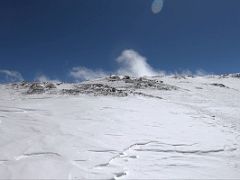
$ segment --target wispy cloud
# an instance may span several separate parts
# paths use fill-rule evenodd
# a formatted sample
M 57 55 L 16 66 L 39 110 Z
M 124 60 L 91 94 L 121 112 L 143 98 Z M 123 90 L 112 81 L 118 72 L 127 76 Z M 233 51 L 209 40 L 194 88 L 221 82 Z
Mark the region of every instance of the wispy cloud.
M 192 71 L 187 69 L 183 70 L 173 72 L 175 73 L 170 73 L 167 75 L 174 76 L 198 76 L 196 77 L 205 76 L 212 76 L 216 74 L 209 72 L 208 72 L 202 69 L 197 69 L 196 71 Z
M 194 73 L 198 76 L 205 76 L 211 74 L 213 75 L 215 73 L 211 73 L 204 71 L 206 70 L 200 69 L 199 69 Z
M 72 70 L 70 72 L 70 76 L 77 80 L 89 80 L 98 78 L 103 77 L 108 75 L 108 73 L 107 73 L 102 70 L 92 70 L 85 67 L 83 67 L 79 66 L 81 67 L 76 67 L 72 68 Z
M 0 70 L 0 75 L 4 76 L 1 78 L 3 78 L 2 81 L 11 82 L 19 81 L 23 81 L 24 80 L 22 75 L 20 75 L 22 74 L 16 71 L 8 70 L 3 69 L 5 70 Z

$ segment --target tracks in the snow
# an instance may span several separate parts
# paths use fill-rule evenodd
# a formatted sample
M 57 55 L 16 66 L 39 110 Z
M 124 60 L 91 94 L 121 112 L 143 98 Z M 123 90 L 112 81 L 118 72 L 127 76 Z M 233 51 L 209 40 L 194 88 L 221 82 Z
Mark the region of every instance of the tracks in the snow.
M 109 168 L 119 166 L 125 168 L 124 163 L 126 163 L 131 160 L 138 159 L 139 157 L 139 153 L 147 153 L 151 152 L 158 153 L 167 153 L 167 156 L 174 154 L 181 154 L 182 158 L 188 155 L 193 155 L 200 156 L 209 155 L 217 153 L 221 153 L 225 151 L 231 152 L 237 150 L 236 146 L 228 149 L 224 147 L 223 148 L 209 149 L 203 149 L 199 148 L 198 143 L 186 144 L 188 143 L 175 143 L 177 144 L 166 143 L 158 141 L 148 141 L 146 142 L 140 142 L 132 144 L 127 147 L 120 152 L 109 160 L 107 163 L 100 164 L 94 167 L 97 168 Z M 124 169 L 123 171 L 113 174 L 115 175 L 113 179 L 118 179 L 128 175 L 127 174 L 128 170 Z M 111 151 L 95 150 L 91 152 L 113 152 Z
M 169 153 L 173 153 L 188 154 L 196 154 L 200 155 L 203 154 L 216 153 L 225 151 L 225 149 L 224 148 L 209 150 L 180 150 L 164 149 L 149 149 L 145 148 L 147 149 L 134 149 L 137 151 L 142 151 L 147 152 L 145 151 L 154 152 Z M 231 149 L 227 151 L 234 151 L 238 149 L 236 148 L 231 148 Z
M 26 153 L 15 158 L 15 160 L 18 160 L 16 161 L 20 160 L 36 156 L 52 156 L 61 157 L 61 155 L 57 153 L 53 152 L 34 152 L 32 153 Z

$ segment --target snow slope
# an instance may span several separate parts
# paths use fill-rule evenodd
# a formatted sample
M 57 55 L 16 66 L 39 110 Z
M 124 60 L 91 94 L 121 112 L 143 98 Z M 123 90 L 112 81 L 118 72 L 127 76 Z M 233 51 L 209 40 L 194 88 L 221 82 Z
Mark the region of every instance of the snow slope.
M 27 88 L 15 88 L 11 85 L 0 85 L 0 179 L 168 179 L 172 178 L 211 179 L 240 179 L 240 78 L 215 76 L 209 77 L 175 77 L 167 76 L 149 78 L 158 82 L 162 81 L 166 87 L 177 87 L 166 90 L 151 87 L 139 88 L 134 87 L 122 80 L 111 81 L 107 78 L 82 83 L 86 84 L 102 84 L 129 92 L 127 96 L 119 96 L 104 94 L 80 93 L 76 95 L 61 93 L 63 89 L 71 89 L 79 85 L 71 84 L 58 85 L 54 91 L 36 94 L 26 94 Z

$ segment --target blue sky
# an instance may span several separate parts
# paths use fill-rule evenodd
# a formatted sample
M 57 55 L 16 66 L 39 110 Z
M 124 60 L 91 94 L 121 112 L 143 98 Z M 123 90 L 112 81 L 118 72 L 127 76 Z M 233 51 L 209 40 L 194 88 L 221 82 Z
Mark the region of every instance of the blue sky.
M 160 13 L 154 14 L 151 10 L 152 0 L 0 0 L 0 72 L 4 70 L 20 72 L 25 80 L 31 80 L 43 74 L 52 79 L 58 79 L 66 81 L 71 80 L 69 73 L 75 67 L 86 67 L 93 70 L 112 72 L 119 68 L 116 60 L 124 50 L 131 49 L 147 58 L 148 63 L 155 69 L 171 72 L 187 70 L 195 71 L 201 69 L 213 73 L 230 73 L 239 72 L 240 62 L 240 0 L 166 0 Z

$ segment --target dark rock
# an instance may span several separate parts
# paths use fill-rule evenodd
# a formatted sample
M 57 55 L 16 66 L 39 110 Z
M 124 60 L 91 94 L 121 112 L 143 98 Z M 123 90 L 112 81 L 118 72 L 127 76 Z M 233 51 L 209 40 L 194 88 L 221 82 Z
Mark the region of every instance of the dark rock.
M 134 83 L 135 81 L 131 79 L 125 79 L 125 81 L 123 82 L 128 83 Z
M 45 88 L 49 89 L 53 89 L 57 88 L 55 84 L 51 83 L 47 83 L 45 86 Z
M 220 76 L 220 78 L 240 78 L 240 73 L 237 73 L 233 74 L 225 74 Z
M 44 85 L 40 83 L 34 83 L 29 87 L 32 89 L 44 89 Z
M 109 77 L 109 81 L 120 81 L 122 79 L 118 76 L 116 75 L 112 75 Z
M 130 76 L 125 75 L 123 78 L 123 80 L 130 80 L 131 79 Z
M 163 83 L 163 81 L 153 80 L 148 79 L 144 78 L 141 78 L 133 80 L 133 88 L 140 89 L 144 89 L 148 88 L 162 90 L 174 90 L 179 89 L 175 86 L 168 85 Z
M 128 96 L 128 93 L 126 91 L 120 90 L 114 87 L 111 87 L 107 85 L 101 84 L 82 84 L 77 86 L 74 88 L 76 89 L 64 90 L 61 92 L 64 94 L 76 95 L 81 94 L 91 94 L 97 96 L 102 96 L 100 95 L 107 96 L 114 96 L 123 97 Z
M 223 84 L 216 83 L 212 83 L 211 85 L 224 88 L 229 88 Z
M 237 74 L 232 74 L 232 77 L 236 78 L 240 78 L 240 73 L 235 73 Z
M 29 94 L 35 94 L 44 93 L 45 92 L 45 88 L 43 84 L 39 83 L 34 83 L 28 88 L 30 89 L 26 92 Z

